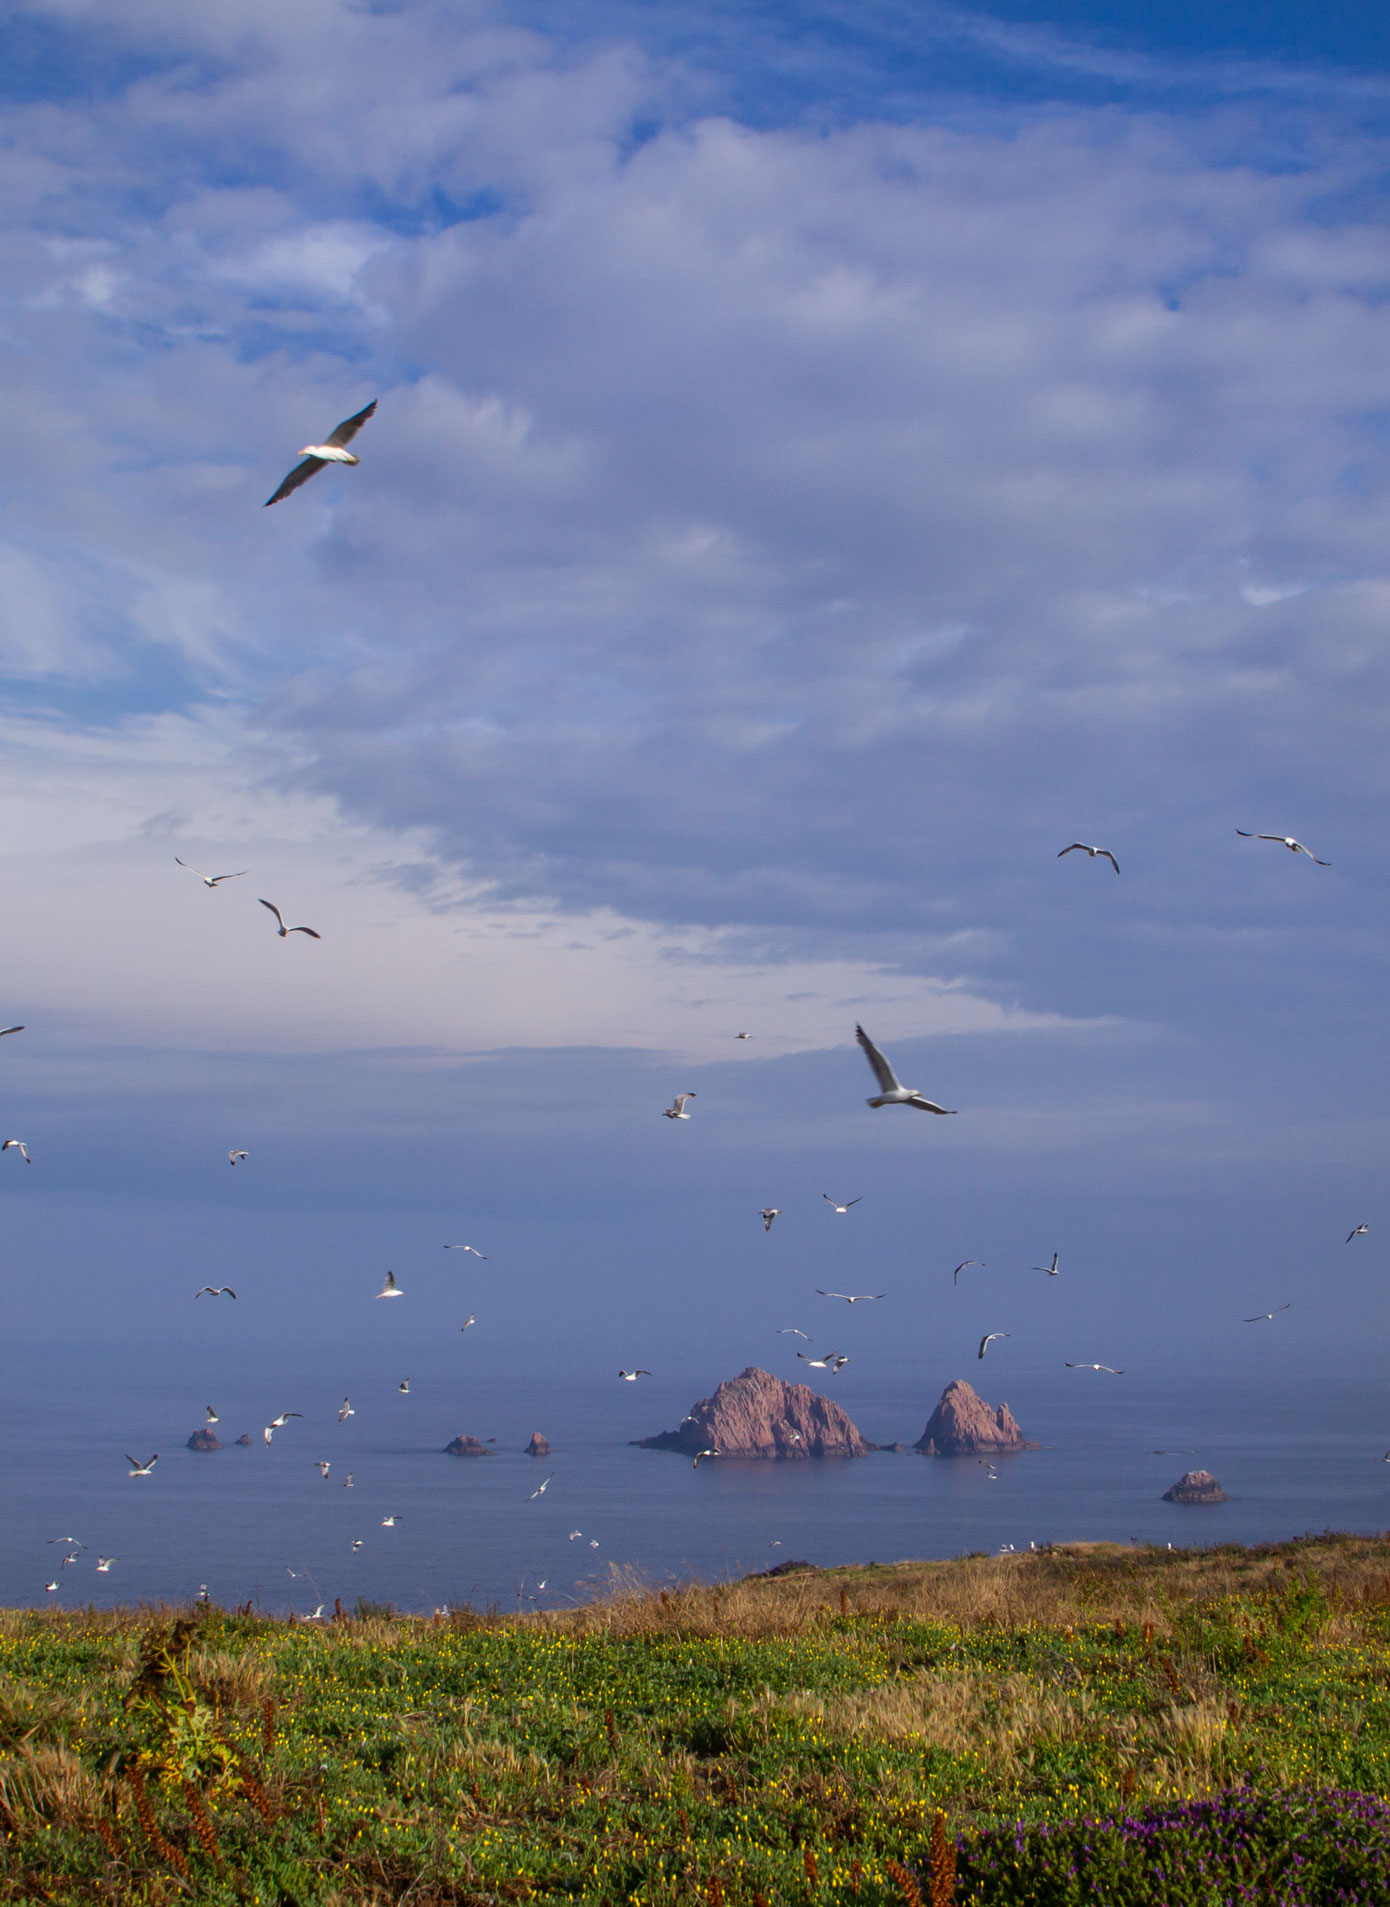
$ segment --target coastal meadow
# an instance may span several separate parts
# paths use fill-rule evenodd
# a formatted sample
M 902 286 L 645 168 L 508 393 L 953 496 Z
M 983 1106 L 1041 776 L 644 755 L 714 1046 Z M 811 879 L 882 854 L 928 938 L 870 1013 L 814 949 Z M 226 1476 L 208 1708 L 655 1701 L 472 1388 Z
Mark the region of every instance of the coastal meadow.
M 615 1575 L 573 1610 L 516 1615 L 465 1610 L 416 1619 L 365 1606 L 318 1624 L 265 1619 L 253 1610 L 10 1611 L 0 1619 L 0 1897 L 6 1900 L 241 1903 L 715 1903 L 855 1902 L 1064 1903 L 1362 1902 L 1390 1898 L 1390 1538 L 1329 1536 L 1265 1548 L 1168 1551 L 1105 1545 L 828 1571 L 792 1566 L 777 1576 L 657 1592 Z

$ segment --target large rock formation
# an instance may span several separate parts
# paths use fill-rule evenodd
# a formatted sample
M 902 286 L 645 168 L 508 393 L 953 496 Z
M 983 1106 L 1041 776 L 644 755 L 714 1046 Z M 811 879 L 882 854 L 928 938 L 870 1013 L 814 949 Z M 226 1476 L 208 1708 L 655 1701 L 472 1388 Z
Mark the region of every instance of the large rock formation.
M 217 1451 L 224 1447 L 211 1426 L 202 1426 L 194 1431 L 187 1441 L 187 1448 L 197 1451 Z
M 445 1448 L 444 1453 L 459 1456 L 477 1457 L 493 1454 L 484 1442 L 471 1435 L 459 1434 Z
M 708 1448 L 728 1457 L 791 1459 L 818 1456 L 863 1456 L 871 1449 L 841 1407 L 802 1384 L 789 1384 L 756 1367 L 748 1367 L 736 1378 L 721 1383 L 712 1397 L 701 1398 L 678 1429 L 634 1441 L 642 1447 L 679 1451 L 692 1456 Z
M 1162 1500 L 1180 1503 L 1208 1504 L 1229 1501 L 1229 1497 L 1211 1473 L 1205 1470 L 1193 1470 L 1185 1473 L 1163 1496 Z
M 1006 1403 L 994 1410 L 976 1394 L 971 1385 L 963 1380 L 953 1380 L 944 1390 L 915 1448 L 923 1454 L 950 1456 L 1006 1453 L 1030 1448 Z

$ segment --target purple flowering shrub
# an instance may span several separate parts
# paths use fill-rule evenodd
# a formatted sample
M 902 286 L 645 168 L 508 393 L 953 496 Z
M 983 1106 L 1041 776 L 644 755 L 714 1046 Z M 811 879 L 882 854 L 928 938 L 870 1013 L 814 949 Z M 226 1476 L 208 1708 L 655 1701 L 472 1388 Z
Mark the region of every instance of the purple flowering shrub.
M 958 1847 L 956 1900 L 964 1907 L 1168 1907 L 1385 1907 L 1390 1901 L 1390 1807 L 1376 1797 L 1354 1791 L 1308 1788 L 1268 1792 L 1241 1787 L 1200 1800 L 1152 1805 L 1131 1816 L 999 1827 L 964 1837 Z

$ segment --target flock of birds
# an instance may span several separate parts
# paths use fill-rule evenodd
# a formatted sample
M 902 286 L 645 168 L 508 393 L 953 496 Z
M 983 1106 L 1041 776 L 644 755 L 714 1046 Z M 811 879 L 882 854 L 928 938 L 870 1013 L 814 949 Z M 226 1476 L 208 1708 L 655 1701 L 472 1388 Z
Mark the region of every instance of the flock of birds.
M 266 507 L 283 501 L 329 465 L 354 466 L 360 461 L 347 447 L 378 408 L 375 400 L 339 424 L 323 443 L 304 445 L 298 461 L 267 500 Z M 858 1024 L 854 1031 L 879 1089 L 866 1102 L 871 1109 L 902 1105 L 943 1117 L 956 1115 L 918 1088 L 904 1085 L 887 1056 Z M 258 903 L 271 914 L 281 941 L 297 934 L 318 942 L 323 936 L 308 924 L 287 925 L 279 905 L 262 897 Z M 1234 830 L 1242 838 L 1275 843 L 1324 867 L 1330 865 L 1292 836 Z M 795 1353 L 810 1368 L 837 1375 L 852 1359 L 837 1349 L 818 1353 Z M 176 856 L 177 865 L 194 875 L 210 891 L 247 876 L 249 869 L 208 874 Z M 1117 856 L 1107 847 L 1076 841 L 1059 850 L 1056 859 L 1077 852 L 1109 863 L 1117 876 L 1121 872 Z M 50 1543 L 65 1547 L 59 1572 L 77 1564 L 88 1546 L 74 1536 L 49 1538 Z M 660 1116 L 671 1121 L 689 1121 L 696 1092 L 679 1092 Z M 817 1287 L 817 1295 L 852 1306 L 881 1301 L 888 1294 L 832 1291 Z M 270 1446 L 276 1433 L 304 1414 L 286 1409 L 262 1428 L 263 1443 Z M 1123 1377 L 1124 1370 L 1101 1362 L 1064 1360 L 1066 1368 Z M 130 1479 L 150 1479 L 160 1458 L 156 1452 L 145 1463 L 127 1455 Z M 393 1271 L 387 1270 L 376 1300 L 394 1300 L 405 1294 Z M 238 1300 L 232 1286 L 205 1284 L 193 1296 Z M 25 1141 L 16 1137 L 0 1140 L 0 1156 L 14 1149 L 27 1164 L 33 1164 Z M 839 1200 L 826 1193 L 822 1196 L 837 1217 L 847 1217 L 861 1198 Z M 980 1338 L 976 1358 L 983 1360 L 990 1346 L 1013 1335 L 993 1330 Z M 765 1233 L 770 1233 L 783 1208 L 768 1205 L 759 1212 Z M 619 1380 L 631 1383 L 653 1374 L 643 1366 L 618 1369 Z M 1287 1303 L 1244 1320 L 1251 1324 L 1270 1321 L 1292 1307 Z M 248 1162 L 249 1150 L 233 1146 L 226 1155 L 233 1169 Z M 486 1259 L 486 1254 L 471 1244 L 447 1244 L 442 1248 Z M 955 1266 L 952 1284 L 970 1267 L 984 1268 L 984 1262 L 970 1257 Z M 1049 1264 L 1032 1267 L 1050 1277 L 1059 1276 L 1059 1254 L 1054 1251 Z M 96 1572 L 106 1574 L 121 1558 L 97 1554 Z M 357 1413 L 347 1396 L 336 1414 L 340 1426 Z M 721 1454 L 712 1446 L 694 1454 L 693 1468 Z M 543 1498 L 556 1473 L 549 1473 L 526 1500 Z M 404 1519 L 396 1511 L 379 1519 L 382 1529 L 392 1529 Z M 324 1481 L 330 1477 L 331 1459 L 312 1460 Z M 1367 1233 L 1370 1225 L 1361 1222 L 1348 1234 L 1347 1243 Z M 212 1405 L 206 1406 L 206 1428 L 222 1421 Z M 807 1333 L 794 1326 L 778 1332 L 811 1341 Z M 0 1028 L 0 1037 L 25 1031 L 23 1024 Z M 346 1471 L 341 1487 L 354 1488 L 354 1472 Z M 410 1393 L 409 1378 L 396 1386 L 402 1396 Z M 465 1332 L 476 1322 L 471 1312 L 460 1327 Z M 49 1594 L 59 1591 L 59 1578 L 45 1585 Z M 364 1547 L 360 1536 L 350 1543 L 354 1554 Z M 754 1035 L 741 1030 L 733 1037 L 744 1042 Z M 575 1529 L 569 1539 L 578 1540 L 584 1532 Z M 322 1603 L 313 1616 L 322 1617 Z

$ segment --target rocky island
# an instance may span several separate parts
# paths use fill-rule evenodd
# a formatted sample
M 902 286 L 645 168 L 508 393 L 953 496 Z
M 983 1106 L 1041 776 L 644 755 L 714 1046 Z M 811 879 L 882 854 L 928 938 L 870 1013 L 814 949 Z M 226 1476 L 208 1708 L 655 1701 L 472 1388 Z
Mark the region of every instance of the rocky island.
M 756 1367 L 748 1367 L 735 1378 L 721 1383 L 712 1396 L 700 1399 L 678 1429 L 632 1441 L 640 1447 L 676 1451 L 692 1456 L 709 1448 L 726 1457 L 786 1459 L 833 1456 L 852 1457 L 864 1456 L 872 1449 L 840 1406 L 803 1384 L 789 1384 Z
M 217 1451 L 222 1449 L 223 1445 L 213 1429 L 209 1426 L 202 1426 L 194 1431 L 187 1440 L 187 1448 L 197 1451 Z
M 1162 1500 L 1180 1503 L 1205 1504 L 1229 1501 L 1229 1497 L 1211 1473 L 1203 1469 L 1186 1472 L 1163 1496 Z
M 486 1444 L 474 1436 L 459 1434 L 444 1449 L 444 1454 L 472 1457 L 485 1456 L 493 1454 Z
M 995 1409 L 980 1398 L 965 1380 L 953 1380 L 944 1390 L 915 1447 L 920 1453 L 939 1456 L 999 1455 L 1038 1447 L 1026 1442 L 1006 1403 Z

